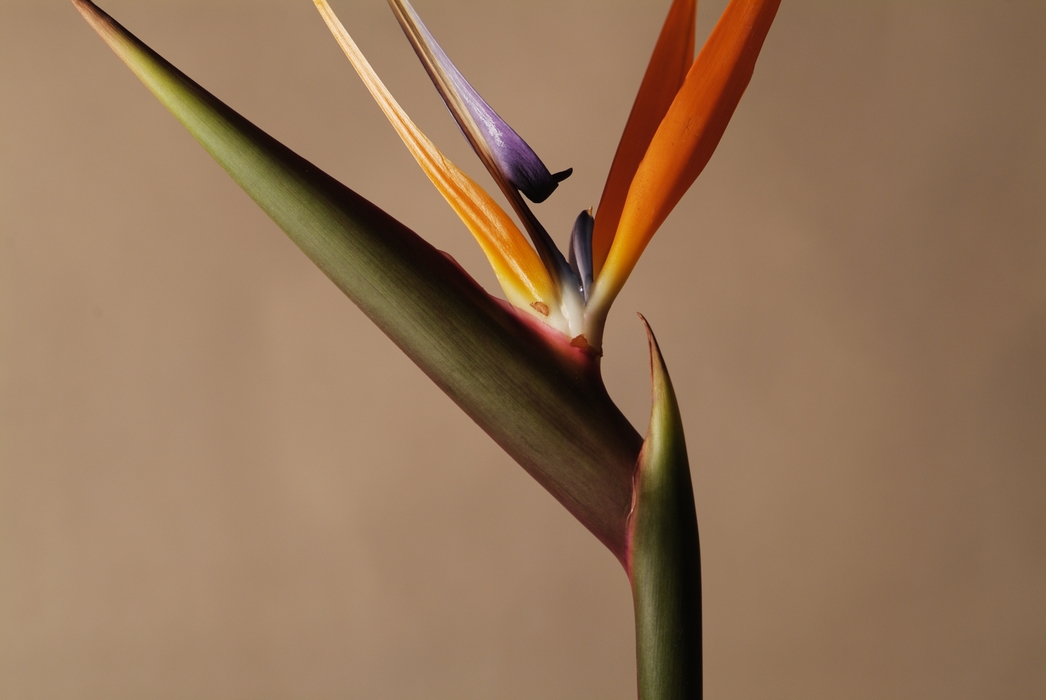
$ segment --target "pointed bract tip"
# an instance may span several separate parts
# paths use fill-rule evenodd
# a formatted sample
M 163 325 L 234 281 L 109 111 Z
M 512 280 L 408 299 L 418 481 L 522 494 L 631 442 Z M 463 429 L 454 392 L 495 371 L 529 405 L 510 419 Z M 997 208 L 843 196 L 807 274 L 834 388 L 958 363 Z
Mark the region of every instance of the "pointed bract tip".
M 637 315 L 643 325 L 648 341 L 648 345 L 650 354 L 651 374 L 662 373 L 667 371 L 657 340 L 648 321 L 642 313 L 637 312 Z

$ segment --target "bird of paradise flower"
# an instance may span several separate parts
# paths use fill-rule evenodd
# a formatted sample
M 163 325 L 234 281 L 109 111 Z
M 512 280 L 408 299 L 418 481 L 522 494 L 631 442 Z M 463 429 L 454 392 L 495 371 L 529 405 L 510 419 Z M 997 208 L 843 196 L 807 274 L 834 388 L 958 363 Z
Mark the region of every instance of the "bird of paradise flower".
M 480 243 L 511 306 L 500 305 L 449 259 L 399 223 L 261 131 L 171 65 L 88 0 L 72 1 L 94 29 L 188 130 L 311 259 L 459 405 L 616 555 L 631 579 L 635 606 L 639 695 L 645 700 L 702 697 L 700 563 L 694 502 L 681 419 L 662 355 L 648 326 L 654 401 L 646 440 L 642 440 L 607 395 L 598 371 L 606 315 L 649 241 L 710 159 L 747 85 L 781 0 L 731 0 L 698 56 L 693 60 L 696 0 L 673 0 L 642 82 L 597 207 L 578 214 L 565 257 L 523 200 L 544 201 L 571 171 L 553 173 L 462 77 L 407 0 L 389 0 L 402 28 L 467 139 L 511 205 L 531 242 L 486 191 L 450 162 L 412 122 L 379 79 L 325 0 L 313 0 L 353 66 L 420 166 Z
M 752 75 L 756 59 L 780 1 L 730 3 L 697 60 L 693 61 L 696 0 L 676 0 L 671 6 L 629 118 L 594 218 L 591 210 L 581 211 L 570 236 L 568 262 L 520 195 L 542 203 L 572 171 L 552 174 L 525 141 L 491 108 L 458 71 L 407 0 L 389 0 L 404 31 L 465 136 L 517 214 L 534 246 L 530 247 L 508 214 L 478 185 L 446 158 L 408 117 L 378 77 L 326 0 L 313 0 L 342 49 L 418 163 L 468 227 L 484 250 L 509 301 L 569 336 L 574 343 L 600 351 L 605 320 L 610 307 L 652 237 L 710 159 Z

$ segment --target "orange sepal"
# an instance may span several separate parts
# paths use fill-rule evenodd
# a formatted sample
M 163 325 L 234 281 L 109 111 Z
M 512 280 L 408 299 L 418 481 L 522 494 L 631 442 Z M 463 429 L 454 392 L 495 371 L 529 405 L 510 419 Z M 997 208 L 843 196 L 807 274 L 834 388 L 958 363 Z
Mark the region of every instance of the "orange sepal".
M 442 154 L 406 114 L 377 75 L 325 0 L 313 1 L 338 43 L 371 94 L 424 172 L 469 229 L 487 257 L 510 303 L 562 330 L 569 329 L 559 310 L 559 293 L 537 254 L 510 218 L 488 193 Z
M 685 79 L 693 61 L 697 2 L 693 0 L 675 0 L 669 10 L 642 81 L 613 160 L 597 210 L 593 232 L 592 251 L 594 272 L 597 276 L 610 250 L 630 184 L 653 136 Z
M 631 184 L 612 246 L 595 286 L 589 305 L 594 314 L 603 315 L 623 285 L 650 239 L 708 162 L 751 78 L 757 58 L 781 0 L 731 0 L 696 60 L 652 140 Z

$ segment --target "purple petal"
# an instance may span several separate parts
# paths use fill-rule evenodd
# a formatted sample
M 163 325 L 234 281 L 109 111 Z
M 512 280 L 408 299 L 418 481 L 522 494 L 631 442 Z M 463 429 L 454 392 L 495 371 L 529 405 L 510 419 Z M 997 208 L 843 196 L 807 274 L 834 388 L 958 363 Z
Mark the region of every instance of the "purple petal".
M 570 238 L 569 263 L 572 270 L 578 280 L 583 297 L 587 301 L 593 280 L 592 249 L 592 238 L 594 222 L 590 209 L 580 213 L 575 222 Z
M 560 182 L 571 174 L 571 169 L 552 174 L 530 147 L 481 97 L 455 67 L 407 0 L 388 0 L 404 31 L 462 131 L 495 179 L 509 184 L 535 202 L 542 202 L 554 191 Z

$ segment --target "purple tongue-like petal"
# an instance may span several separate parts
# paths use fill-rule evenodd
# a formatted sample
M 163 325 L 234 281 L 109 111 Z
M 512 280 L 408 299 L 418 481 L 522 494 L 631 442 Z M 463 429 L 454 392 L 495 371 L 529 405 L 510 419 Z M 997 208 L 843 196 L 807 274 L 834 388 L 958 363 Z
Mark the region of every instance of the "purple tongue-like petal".
M 576 219 L 570 238 L 569 263 L 580 284 L 583 297 L 587 301 L 593 281 L 592 246 L 592 240 L 594 220 L 590 209 L 581 212 Z
M 558 183 L 570 175 L 571 169 L 552 174 L 526 142 L 483 100 L 456 68 L 436 41 L 407 0 L 389 0 L 399 22 L 459 126 L 494 178 L 501 184 L 507 183 L 534 202 L 542 202 L 556 189 Z

